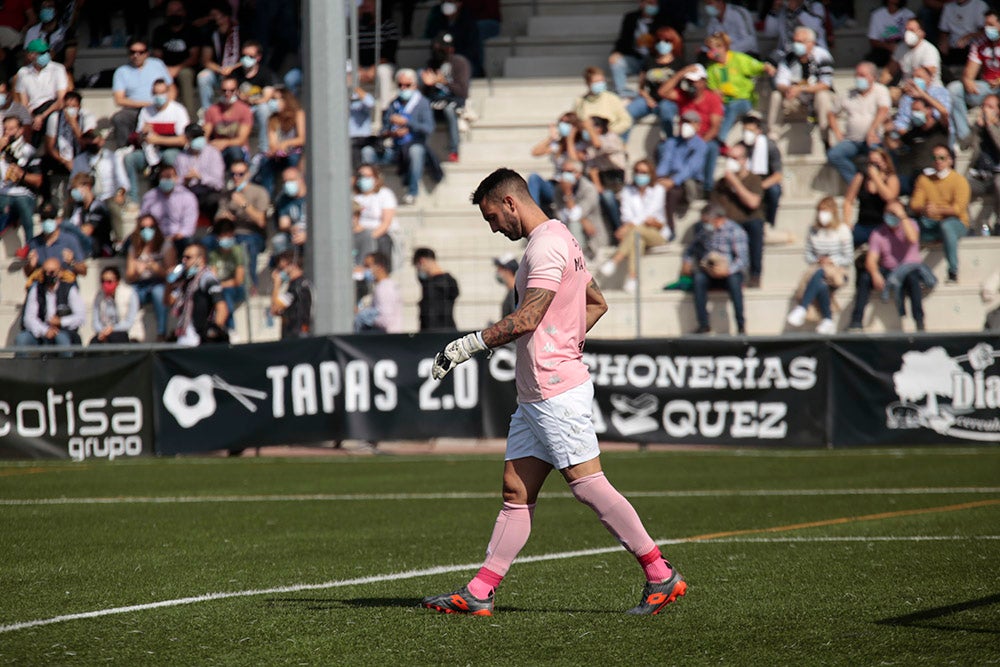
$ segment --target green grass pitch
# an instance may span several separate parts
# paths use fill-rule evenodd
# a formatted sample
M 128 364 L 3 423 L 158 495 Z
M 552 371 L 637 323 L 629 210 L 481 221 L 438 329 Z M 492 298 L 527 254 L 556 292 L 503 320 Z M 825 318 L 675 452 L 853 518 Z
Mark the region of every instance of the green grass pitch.
M 630 617 L 622 611 L 638 602 L 642 572 L 585 507 L 573 500 L 559 475 L 550 476 L 537 507 L 532 537 L 498 592 L 494 617 L 449 617 L 416 607 L 421 596 L 459 588 L 478 568 L 499 506 L 500 456 L 416 456 L 141 460 L 104 463 L 25 462 L 0 464 L 0 664 L 35 665 L 648 665 L 980 665 L 1000 663 L 1000 449 L 937 448 L 908 450 L 615 452 L 602 457 L 609 477 L 632 501 L 653 536 L 690 583 L 688 594 L 656 617 Z

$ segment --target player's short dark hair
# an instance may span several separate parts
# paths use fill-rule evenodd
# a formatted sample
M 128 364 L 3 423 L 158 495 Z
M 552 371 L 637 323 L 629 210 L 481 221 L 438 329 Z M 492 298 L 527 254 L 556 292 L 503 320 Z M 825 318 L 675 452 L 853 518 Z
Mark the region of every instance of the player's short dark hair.
M 383 252 L 375 251 L 368 255 L 372 260 L 373 263 L 388 272 L 390 264 L 388 257 Z
M 479 185 L 471 197 L 472 205 L 478 205 L 485 200 L 498 203 L 506 194 L 514 194 L 523 199 L 531 199 L 527 184 L 522 176 L 514 170 L 507 168 L 499 168 L 486 177 Z
M 415 266 L 420 260 L 425 259 L 436 260 L 436 254 L 431 248 L 425 247 L 419 247 L 414 252 L 412 262 Z

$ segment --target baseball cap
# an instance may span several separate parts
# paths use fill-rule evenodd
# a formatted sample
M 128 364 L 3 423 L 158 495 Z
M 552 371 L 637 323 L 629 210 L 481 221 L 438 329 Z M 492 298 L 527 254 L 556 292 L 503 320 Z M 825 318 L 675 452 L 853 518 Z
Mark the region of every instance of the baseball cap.
M 684 75 L 684 79 L 691 81 L 695 81 L 708 78 L 705 68 L 700 64 L 695 64 L 693 69 Z
M 26 47 L 27 52 L 43 53 L 48 51 L 49 47 L 47 43 L 44 39 L 37 38 L 30 41 Z
M 698 124 L 701 123 L 702 118 L 698 112 L 693 110 L 689 110 L 684 112 L 682 116 L 682 120 Z
M 519 264 L 512 254 L 506 254 L 501 257 L 492 259 L 494 264 L 497 268 L 503 268 L 510 271 L 512 273 L 517 273 Z

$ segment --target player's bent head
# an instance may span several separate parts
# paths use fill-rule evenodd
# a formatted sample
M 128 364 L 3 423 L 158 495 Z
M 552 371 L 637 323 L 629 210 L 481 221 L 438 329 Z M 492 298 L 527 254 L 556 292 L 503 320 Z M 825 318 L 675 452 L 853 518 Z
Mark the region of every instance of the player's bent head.
M 499 168 L 486 177 L 479 185 L 471 197 L 472 205 L 479 205 L 485 201 L 498 204 L 507 196 L 511 196 L 521 201 L 532 201 L 530 193 L 526 182 L 520 174 L 508 168 Z

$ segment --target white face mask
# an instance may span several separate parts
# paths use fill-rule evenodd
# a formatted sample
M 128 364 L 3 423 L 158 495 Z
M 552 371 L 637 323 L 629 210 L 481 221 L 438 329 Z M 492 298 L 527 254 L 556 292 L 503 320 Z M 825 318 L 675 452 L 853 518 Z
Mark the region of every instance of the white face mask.
M 833 213 L 827 210 L 820 210 L 817 215 L 817 219 L 820 225 L 824 227 L 828 226 L 833 220 Z
M 904 43 L 911 48 L 915 46 L 920 40 L 919 35 L 913 31 L 907 30 L 904 34 Z
M 944 168 L 942 169 L 937 171 L 937 176 L 942 179 L 948 176 L 951 172 L 950 168 Z
M 736 173 L 740 172 L 742 167 L 740 161 L 732 157 L 728 157 L 726 161 L 725 167 L 727 172 Z
M 742 139 L 744 144 L 751 145 L 755 144 L 757 138 L 757 134 L 750 130 L 744 130 L 742 135 Z
M 687 123 L 682 123 L 680 130 L 680 134 L 682 138 L 687 139 L 694 137 L 697 131 L 694 125 Z

